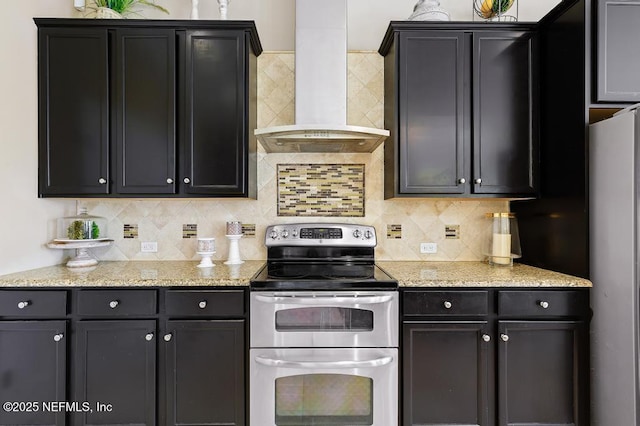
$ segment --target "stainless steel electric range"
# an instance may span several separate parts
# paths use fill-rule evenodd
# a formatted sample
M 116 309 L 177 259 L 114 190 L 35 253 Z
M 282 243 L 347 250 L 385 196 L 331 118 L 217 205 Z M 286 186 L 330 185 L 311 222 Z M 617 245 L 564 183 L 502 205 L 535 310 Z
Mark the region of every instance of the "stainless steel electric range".
M 374 250 L 376 243 L 375 228 L 363 225 L 306 223 L 268 226 L 265 238 L 268 253 L 267 264 L 251 279 L 250 312 L 251 335 L 250 366 L 250 424 L 260 426 L 309 425 L 351 426 L 355 425 L 388 426 L 398 423 L 398 330 L 399 311 L 397 281 L 375 265 Z

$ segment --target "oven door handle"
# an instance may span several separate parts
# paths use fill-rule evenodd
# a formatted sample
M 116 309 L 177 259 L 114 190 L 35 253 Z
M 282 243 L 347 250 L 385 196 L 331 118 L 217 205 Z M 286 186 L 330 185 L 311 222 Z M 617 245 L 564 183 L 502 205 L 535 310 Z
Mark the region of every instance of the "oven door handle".
M 387 356 L 371 360 L 343 361 L 296 361 L 277 359 L 268 358 L 260 356 L 256 356 L 255 361 L 263 365 L 272 367 L 291 368 L 317 369 L 340 368 L 348 369 L 355 368 L 378 367 L 386 365 L 392 362 L 393 358 L 391 356 Z
M 270 303 L 286 304 L 305 305 L 350 304 L 352 305 L 356 304 L 361 305 L 385 303 L 391 301 L 393 297 L 390 293 L 387 295 L 355 296 L 323 297 L 315 297 L 311 295 L 279 296 L 275 296 L 255 295 L 256 300 L 263 302 Z

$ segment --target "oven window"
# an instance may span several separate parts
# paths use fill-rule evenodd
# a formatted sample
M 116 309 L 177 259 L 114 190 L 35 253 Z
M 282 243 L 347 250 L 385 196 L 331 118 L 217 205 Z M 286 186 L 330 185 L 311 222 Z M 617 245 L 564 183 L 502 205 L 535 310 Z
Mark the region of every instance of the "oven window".
M 308 374 L 282 377 L 275 380 L 275 425 L 280 426 L 338 426 L 373 425 L 373 380 L 369 377 L 341 374 Z
M 305 308 L 296 308 L 277 311 L 275 317 L 275 325 L 277 331 L 313 331 L 317 332 L 328 331 L 334 332 L 339 331 L 373 331 L 373 311 L 352 308 L 330 307 L 307 307 Z

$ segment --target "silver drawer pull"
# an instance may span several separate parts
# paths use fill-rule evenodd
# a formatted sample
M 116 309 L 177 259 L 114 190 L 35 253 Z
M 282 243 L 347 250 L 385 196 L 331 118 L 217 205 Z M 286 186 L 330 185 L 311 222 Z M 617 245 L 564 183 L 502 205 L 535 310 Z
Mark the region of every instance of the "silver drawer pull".
M 18 309 L 23 309 L 30 305 L 30 302 L 28 301 L 19 301 L 17 305 Z
M 491 336 L 487 334 L 483 334 L 482 336 L 482 340 L 485 342 L 490 342 L 491 340 Z
M 60 342 L 64 336 L 62 333 L 60 333 L 55 335 L 54 334 L 53 340 L 56 342 Z
M 502 341 L 507 342 L 509 340 L 509 336 L 505 334 L 501 334 L 501 336 L 500 336 Z
M 549 306 L 549 302 L 545 301 L 540 301 L 539 300 L 538 305 L 544 309 L 547 309 Z
M 119 304 L 119 301 L 115 300 L 109 302 L 109 306 L 111 309 L 115 309 Z
M 207 305 L 207 302 L 205 301 L 200 301 L 198 305 L 199 308 L 201 309 L 205 309 Z
M 163 338 L 164 338 L 164 341 L 169 342 L 172 338 L 172 334 L 170 333 L 166 334 L 165 334 Z
M 453 308 L 452 307 L 452 303 L 449 301 L 445 301 L 443 304 L 444 308 L 449 309 Z
M 153 340 L 154 334 L 152 333 L 147 333 L 145 337 L 146 341 L 150 341 Z

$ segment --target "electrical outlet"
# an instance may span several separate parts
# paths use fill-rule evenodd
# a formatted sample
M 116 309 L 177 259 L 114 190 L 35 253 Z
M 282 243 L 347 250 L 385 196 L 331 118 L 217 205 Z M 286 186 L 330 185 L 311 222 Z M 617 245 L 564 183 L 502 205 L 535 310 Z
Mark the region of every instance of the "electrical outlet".
M 141 246 L 140 251 L 144 253 L 154 253 L 158 251 L 158 243 L 156 242 L 141 242 Z
M 430 254 L 437 253 L 437 243 L 420 243 L 420 253 L 425 254 Z

